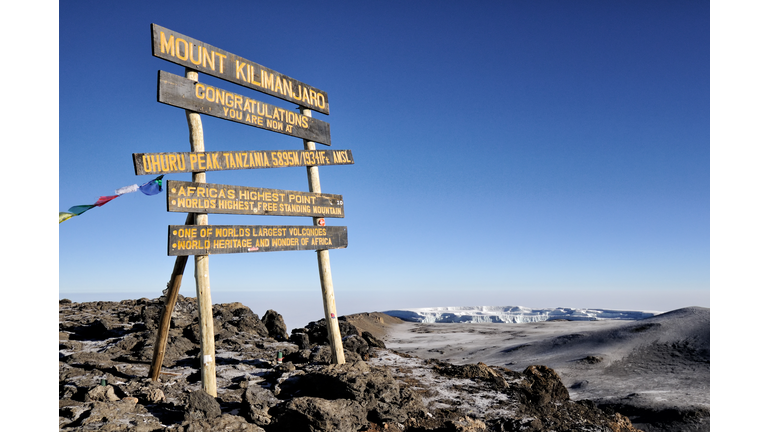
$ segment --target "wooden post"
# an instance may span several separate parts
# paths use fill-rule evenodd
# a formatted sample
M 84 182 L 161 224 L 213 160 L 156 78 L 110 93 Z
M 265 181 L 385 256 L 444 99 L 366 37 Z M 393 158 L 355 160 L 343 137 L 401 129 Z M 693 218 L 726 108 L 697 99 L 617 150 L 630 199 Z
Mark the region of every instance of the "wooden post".
M 194 255 L 195 269 L 196 291 L 199 319 L 201 347 L 200 352 L 200 363 L 202 386 L 204 391 L 214 397 L 217 396 L 215 361 L 214 328 L 209 275 L 209 259 L 207 255 L 202 256 Z M 202 122 L 199 114 L 185 109 L 189 132 L 189 138 L 192 152 L 205 152 L 204 144 Z M 206 172 L 192 172 L 192 182 L 206 183 Z M 208 214 L 196 214 L 196 225 L 208 225 Z M 186 68 L 186 78 L 198 82 L 198 74 L 194 69 Z
M 168 286 L 168 290 L 166 294 L 166 300 L 161 318 L 159 323 L 157 335 L 154 348 L 152 364 L 150 370 L 150 379 L 157 382 L 161 370 L 167 343 L 172 313 L 176 303 L 182 279 L 183 273 L 189 256 L 177 256 Z M 195 219 L 193 213 L 189 213 L 185 222 L 186 225 L 192 225 Z
M 335 299 L 330 267 L 329 250 L 317 250 L 318 265 L 322 292 L 323 303 L 329 341 L 332 354 L 332 362 L 335 364 L 345 364 L 345 357 L 337 317 Z M 316 166 L 308 166 L 307 171 L 309 187 L 309 192 L 321 193 L 319 174 L 319 168 Z M 315 142 L 304 139 L 304 150 L 315 150 Z M 301 108 L 301 113 L 306 116 L 311 117 L 311 109 Z M 322 218 L 313 217 L 313 224 L 319 227 L 319 220 Z

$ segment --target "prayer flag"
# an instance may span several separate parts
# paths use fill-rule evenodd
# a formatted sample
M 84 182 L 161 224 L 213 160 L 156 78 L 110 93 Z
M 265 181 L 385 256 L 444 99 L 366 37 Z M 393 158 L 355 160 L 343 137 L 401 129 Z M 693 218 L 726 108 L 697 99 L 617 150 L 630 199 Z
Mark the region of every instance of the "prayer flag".
M 80 215 L 86 211 L 91 209 L 95 207 L 95 205 L 77 205 L 79 206 L 74 206 L 69 209 L 68 212 L 72 213 L 75 215 Z
M 99 207 L 102 206 L 108 202 L 118 197 L 120 195 L 115 195 L 111 196 L 101 196 L 94 205 Z
M 137 192 L 135 191 L 139 190 L 139 186 L 137 184 L 133 184 L 133 185 L 123 187 L 119 189 L 115 190 L 115 194 L 118 195 L 122 195 L 128 193 Z
M 156 178 L 146 183 L 139 187 L 139 191 L 140 190 L 146 195 L 154 195 L 160 193 L 162 190 L 162 179 L 165 175 L 161 175 Z
M 69 219 L 74 216 L 75 216 L 75 214 L 67 212 L 59 212 L 59 223 L 60 223 Z
M 140 190 L 146 195 L 156 195 L 162 191 L 162 179 L 165 175 L 161 175 L 139 187 L 137 184 L 130 185 L 115 190 L 115 195 L 107 196 L 100 196 L 98 200 L 93 204 L 89 205 L 80 205 L 71 207 L 67 212 L 59 212 L 59 223 L 81 214 L 95 207 L 100 207 L 121 195 L 134 192 Z

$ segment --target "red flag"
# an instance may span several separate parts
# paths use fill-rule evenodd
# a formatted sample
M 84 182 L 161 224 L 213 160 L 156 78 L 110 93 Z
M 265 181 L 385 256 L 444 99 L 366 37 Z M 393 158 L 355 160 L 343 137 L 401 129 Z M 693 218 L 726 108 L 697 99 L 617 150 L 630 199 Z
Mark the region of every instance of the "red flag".
M 111 196 L 101 196 L 94 205 L 99 207 L 116 198 L 121 195 L 115 195 Z

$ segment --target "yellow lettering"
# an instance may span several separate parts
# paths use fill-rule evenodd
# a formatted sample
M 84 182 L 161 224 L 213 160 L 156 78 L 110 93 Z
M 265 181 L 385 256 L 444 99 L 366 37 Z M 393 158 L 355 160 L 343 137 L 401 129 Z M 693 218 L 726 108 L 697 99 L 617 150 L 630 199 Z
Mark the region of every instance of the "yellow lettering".
M 261 83 L 257 81 L 254 80 L 255 76 L 255 69 L 253 66 L 249 65 L 249 82 L 252 84 L 256 85 L 261 86 Z
M 243 79 L 244 81 L 248 81 L 246 75 L 243 71 L 243 70 L 246 65 L 246 63 L 242 63 L 238 60 L 236 60 L 236 79 Z
M 161 53 L 168 53 L 172 56 L 175 56 L 174 40 L 174 36 L 170 35 L 166 41 L 164 32 L 160 31 L 160 37 Z
M 193 57 L 194 49 L 191 50 L 189 57 L 191 62 L 196 65 L 200 65 L 202 61 L 201 46 L 197 46 L 198 55 L 198 59 L 196 62 Z
M 176 57 L 180 59 L 185 61 L 188 60 L 189 48 L 186 40 L 182 39 L 176 39 L 175 47 L 176 51 Z M 182 58 L 180 46 L 181 47 L 180 43 L 183 44 L 184 48 L 184 55 Z
M 214 54 L 219 57 L 219 62 L 220 68 L 219 73 L 223 73 L 223 65 L 224 67 L 223 61 L 226 57 L 226 55 L 221 54 L 217 52 L 214 53 Z
M 261 70 L 261 79 L 262 87 L 274 90 L 274 75 L 266 72 L 267 71 Z
M 203 51 L 202 58 L 203 62 L 202 66 L 205 68 L 208 67 L 213 70 L 215 70 L 214 56 L 214 52 L 210 52 L 210 57 L 208 51 L 205 47 L 203 47 Z
M 317 94 L 315 91 L 311 90 L 310 91 L 310 102 L 314 105 L 316 106 L 317 104 Z
M 144 154 L 142 157 L 142 164 L 145 172 L 152 172 L 150 162 L 150 158 L 148 155 Z
M 298 96 L 296 93 L 292 93 L 292 97 L 297 100 L 301 100 L 302 99 L 301 95 L 303 86 L 298 85 Z
M 161 168 L 161 165 L 158 156 L 153 155 L 151 158 L 152 171 L 155 172 L 159 172 Z

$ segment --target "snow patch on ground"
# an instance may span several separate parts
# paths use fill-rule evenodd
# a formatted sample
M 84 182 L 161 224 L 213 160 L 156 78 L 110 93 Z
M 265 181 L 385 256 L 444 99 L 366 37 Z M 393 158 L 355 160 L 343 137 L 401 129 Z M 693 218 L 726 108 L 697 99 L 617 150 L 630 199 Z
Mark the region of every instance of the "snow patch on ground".
M 488 416 L 513 417 L 515 413 L 507 403 L 508 397 L 502 393 L 485 391 L 474 380 L 444 377 L 436 373 L 432 367 L 428 365 L 426 360 L 418 357 L 404 357 L 390 351 L 377 350 L 377 356 L 370 359 L 369 364 L 387 367 L 396 379 L 406 382 L 411 388 L 419 393 L 425 405 L 431 410 L 442 408 L 460 409 L 469 414 L 474 414 L 478 416 Z M 466 393 L 467 389 L 476 388 L 471 396 Z M 464 389 L 462 393 L 456 390 L 458 388 Z

